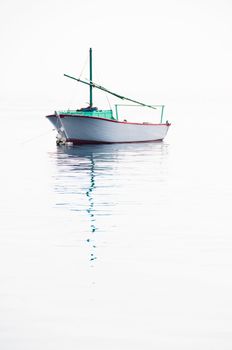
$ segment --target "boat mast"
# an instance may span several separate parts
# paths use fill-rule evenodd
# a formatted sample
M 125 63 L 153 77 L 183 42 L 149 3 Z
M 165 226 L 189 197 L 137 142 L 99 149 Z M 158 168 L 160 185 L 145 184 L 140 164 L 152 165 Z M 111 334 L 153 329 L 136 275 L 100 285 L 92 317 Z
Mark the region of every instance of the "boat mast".
M 89 78 L 90 84 L 90 98 L 89 107 L 91 108 L 93 107 L 92 94 L 93 87 L 92 82 L 92 48 L 90 48 L 89 51 L 89 66 L 90 72 L 89 70 L 90 76 L 90 80 Z
M 79 82 L 89 85 L 90 89 L 90 95 L 89 108 L 93 108 L 92 93 L 93 87 L 94 87 L 108 93 L 113 95 L 123 100 L 127 100 L 134 103 L 138 104 L 142 106 L 148 107 L 154 109 L 158 109 L 152 105 L 145 104 L 141 102 L 125 97 L 111 91 L 93 82 L 92 77 L 92 48 L 90 48 L 89 51 L 89 63 L 90 69 L 89 74 L 90 72 L 90 77 L 89 82 L 81 80 L 81 79 L 73 77 L 69 75 L 65 74 L 63 75 L 69 78 L 73 79 Z

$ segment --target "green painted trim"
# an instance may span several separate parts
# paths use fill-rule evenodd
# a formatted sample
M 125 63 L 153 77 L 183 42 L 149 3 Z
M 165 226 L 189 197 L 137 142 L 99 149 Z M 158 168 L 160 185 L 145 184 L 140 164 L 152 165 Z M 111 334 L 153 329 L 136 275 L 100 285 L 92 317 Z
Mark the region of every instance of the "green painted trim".
M 161 108 L 161 117 L 160 122 L 162 125 L 163 120 L 164 108 L 166 106 L 162 105 Z
M 116 104 L 115 106 L 116 118 L 118 121 L 118 105 Z
M 89 70 L 90 76 L 90 80 L 89 78 L 90 82 L 90 104 L 89 102 L 90 107 L 93 107 L 93 96 L 92 92 L 93 88 L 92 83 L 92 48 L 90 48 L 89 51 L 89 66 L 90 72 Z
M 97 117 L 109 119 L 115 120 L 114 116 L 113 118 L 113 114 L 112 110 L 92 110 L 87 111 L 79 110 L 65 110 L 57 112 L 61 115 L 68 115 L 70 116 L 75 115 L 82 116 Z

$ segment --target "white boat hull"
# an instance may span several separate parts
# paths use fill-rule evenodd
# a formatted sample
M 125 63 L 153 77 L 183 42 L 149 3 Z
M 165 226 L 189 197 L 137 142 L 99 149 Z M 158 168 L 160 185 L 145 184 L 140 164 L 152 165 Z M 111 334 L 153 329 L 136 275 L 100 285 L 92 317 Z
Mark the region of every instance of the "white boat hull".
M 100 143 L 117 143 L 140 142 L 145 142 L 162 141 L 166 135 L 170 125 L 169 123 L 163 124 L 137 123 L 124 122 L 96 117 L 91 117 L 74 115 L 70 116 L 64 115 L 51 115 L 47 117 L 56 129 L 65 142 L 72 142 L 73 144 Z

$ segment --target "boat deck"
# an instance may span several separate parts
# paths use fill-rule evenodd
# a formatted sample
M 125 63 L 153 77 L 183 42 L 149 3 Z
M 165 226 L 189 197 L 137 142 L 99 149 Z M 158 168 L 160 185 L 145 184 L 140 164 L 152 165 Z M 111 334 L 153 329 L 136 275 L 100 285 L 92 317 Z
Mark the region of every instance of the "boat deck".
M 96 117 L 113 120 L 116 120 L 116 118 L 114 118 L 112 110 L 98 110 L 84 109 L 86 110 L 81 109 L 79 110 L 71 110 L 59 111 L 60 116 L 61 115 L 74 116 L 72 115 L 84 116 L 88 117 L 88 116 L 92 117 Z

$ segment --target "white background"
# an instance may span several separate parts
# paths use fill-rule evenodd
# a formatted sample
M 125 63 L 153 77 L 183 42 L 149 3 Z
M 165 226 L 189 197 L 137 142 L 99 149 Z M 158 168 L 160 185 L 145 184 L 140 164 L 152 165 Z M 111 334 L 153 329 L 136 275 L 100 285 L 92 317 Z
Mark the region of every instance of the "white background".
M 229 350 L 232 346 L 231 265 L 231 198 L 232 194 L 231 179 L 231 72 L 231 1 L 115 1 L 2 1 L 0 7 L 0 101 L 1 141 L 0 274 L 0 348 L 4 350 L 101 349 L 154 349 Z M 88 101 L 88 88 L 63 77 L 63 73 L 79 76 L 88 57 L 89 46 L 93 48 L 94 66 L 94 81 L 114 91 L 151 104 L 166 104 L 166 117 L 172 124 L 164 144 L 117 146 L 115 151 L 110 148 L 77 149 L 77 156 L 73 158 L 55 147 L 55 134 L 44 116 L 57 109 L 83 107 Z M 93 270 L 89 258 L 92 252 L 86 242 L 90 228 L 89 203 L 86 193 L 91 183 L 92 157 L 95 162 L 96 187 L 92 192 L 92 200 L 96 208 L 96 225 L 99 230 L 96 234 L 97 256 Z M 94 91 L 94 100 L 108 107 L 105 95 Z M 88 77 L 87 66 L 82 77 Z M 80 212 L 73 210 L 83 206 Z
M 55 109 L 79 106 L 88 100 L 88 89 L 64 77 L 63 73 L 79 76 L 87 59 L 89 47 L 93 47 L 94 69 L 94 80 L 110 89 L 135 99 L 139 99 L 148 103 L 172 105 L 177 104 L 179 108 L 183 103 L 211 105 L 217 103 L 223 106 L 230 103 L 232 74 L 231 69 L 231 18 L 232 6 L 230 0 L 212 1 L 172 0 L 152 1 L 146 0 L 141 2 L 129 1 L 80 0 L 74 1 L 47 0 L 43 1 L 2 1 L 0 15 L 0 38 L 1 42 L 0 73 L 1 78 L 0 87 L 1 107 L 13 108 L 24 107 L 41 108 L 43 112 L 51 113 Z M 82 77 L 88 77 L 88 70 L 84 70 Z

